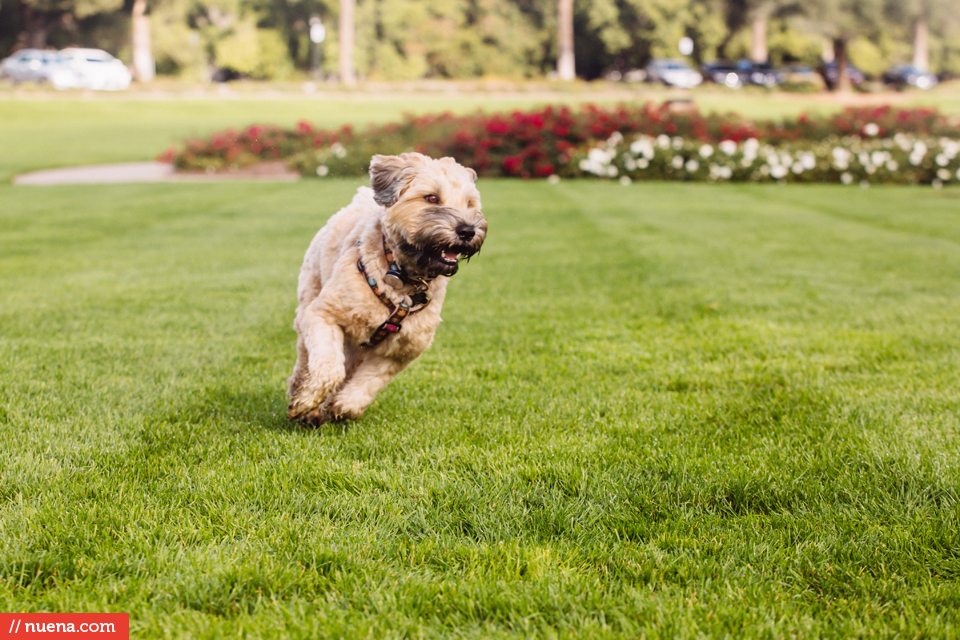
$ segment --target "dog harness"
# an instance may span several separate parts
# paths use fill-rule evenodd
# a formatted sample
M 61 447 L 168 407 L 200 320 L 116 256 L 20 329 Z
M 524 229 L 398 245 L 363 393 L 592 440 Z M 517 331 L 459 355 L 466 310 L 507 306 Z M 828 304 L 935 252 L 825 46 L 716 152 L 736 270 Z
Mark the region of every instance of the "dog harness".
M 410 297 L 414 304 L 412 309 L 407 304 L 402 302 L 397 306 L 381 291 L 376 280 L 371 276 L 367 272 L 361 258 L 358 258 L 357 265 L 358 269 L 363 276 L 373 292 L 390 311 L 392 315 L 379 326 L 367 343 L 360 346 L 365 347 L 375 347 L 390 335 L 397 333 L 401 330 L 403 321 L 407 316 L 420 311 L 430 303 L 425 291 L 428 281 L 420 280 L 422 290 Z M 387 275 L 396 277 L 402 280 L 402 273 L 396 263 L 392 252 L 387 245 L 385 235 L 383 241 L 384 252 L 388 267 Z M 355 245 L 360 246 L 359 238 Z

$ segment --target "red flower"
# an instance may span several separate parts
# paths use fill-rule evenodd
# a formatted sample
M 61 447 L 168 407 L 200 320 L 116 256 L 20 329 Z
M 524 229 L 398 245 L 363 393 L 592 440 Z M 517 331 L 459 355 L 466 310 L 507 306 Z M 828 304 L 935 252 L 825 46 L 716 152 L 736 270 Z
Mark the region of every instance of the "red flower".
M 503 167 L 506 172 L 511 175 L 516 175 L 519 171 L 523 164 L 523 158 L 517 154 L 512 156 L 507 156 L 503 161 Z
M 177 151 L 175 147 L 169 147 L 164 151 L 157 156 L 156 161 L 164 163 L 172 163 L 176 155 Z
M 547 163 L 543 164 L 539 164 L 535 167 L 534 172 L 536 176 L 541 177 L 547 177 L 555 173 L 554 165 Z

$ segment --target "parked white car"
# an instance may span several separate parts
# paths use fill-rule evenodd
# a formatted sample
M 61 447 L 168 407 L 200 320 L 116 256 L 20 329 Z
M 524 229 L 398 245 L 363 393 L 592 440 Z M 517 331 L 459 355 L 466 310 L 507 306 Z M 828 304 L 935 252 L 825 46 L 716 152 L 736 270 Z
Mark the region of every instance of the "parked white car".
M 115 91 L 127 89 L 131 81 L 131 73 L 123 63 L 107 52 L 99 49 L 75 48 L 68 48 L 60 51 L 60 56 L 67 61 L 70 67 L 77 75 L 77 87 L 86 89 Z
M 0 62 L 0 78 L 6 78 L 15 84 L 22 82 L 31 81 L 39 83 L 49 83 L 57 89 L 68 89 L 77 87 L 79 80 L 78 74 L 71 63 L 57 52 L 53 51 L 34 49 L 24 49 L 17 52 Z

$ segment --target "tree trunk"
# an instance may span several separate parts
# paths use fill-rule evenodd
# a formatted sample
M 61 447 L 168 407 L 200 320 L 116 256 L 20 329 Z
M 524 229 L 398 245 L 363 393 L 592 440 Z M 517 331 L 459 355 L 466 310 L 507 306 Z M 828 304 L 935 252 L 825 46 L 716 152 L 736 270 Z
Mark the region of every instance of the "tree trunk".
M 147 0 L 134 0 L 132 11 L 132 40 L 134 77 L 140 82 L 148 82 L 153 80 L 156 74 L 155 61 L 152 55 L 151 30 L 150 19 L 146 12 L 147 8 Z
M 42 49 L 46 48 L 46 40 L 53 22 L 47 13 L 35 10 L 30 4 L 23 4 L 23 10 L 24 24 L 26 37 L 25 38 L 25 44 L 27 48 Z
M 847 42 L 845 38 L 834 38 L 834 49 L 837 71 L 837 80 L 834 87 L 834 91 L 841 93 L 849 93 L 851 90 L 851 82 L 848 69 Z
M 557 66 L 557 72 L 560 79 L 566 81 L 575 80 L 574 34 L 573 21 L 573 0 L 558 0 L 558 34 L 559 54 Z
M 340 81 L 347 86 L 353 86 L 357 83 L 353 60 L 354 42 L 354 20 L 355 0 L 340 0 L 339 33 L 339 59 Z
M 767 42 L 767 17 L 765 13 L 759 12 L 753 17 L 752 26 L 751 60 L 755 63 L 766 63 L 769 56 Z
M 919 69 L 925 72 L 929 70 L 929 44 L 928 40 L 929 30 L 928 24 L 926 19 L 922 17 L 916 21 L 913 49 L 913 65 Z

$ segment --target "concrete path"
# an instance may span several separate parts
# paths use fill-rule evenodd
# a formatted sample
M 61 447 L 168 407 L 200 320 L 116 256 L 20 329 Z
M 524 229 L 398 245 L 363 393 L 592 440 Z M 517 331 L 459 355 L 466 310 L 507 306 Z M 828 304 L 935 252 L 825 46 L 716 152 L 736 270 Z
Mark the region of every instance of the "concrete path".
M 99 165 L 43 170 L 20 175 L 13 178 L 13 185 L 49 186 L 54 185 L 102 184 L 173 182 L 209 182 L 232 181 L 273 181 L 292 182 L 300 179 L 300 175 L 283 167 L 272 167 L 268 170 L 256 170 L 216 173 L 198 173 L 176 172 L 171 164 L 156 162 L 135 162 L 131 163 Z

